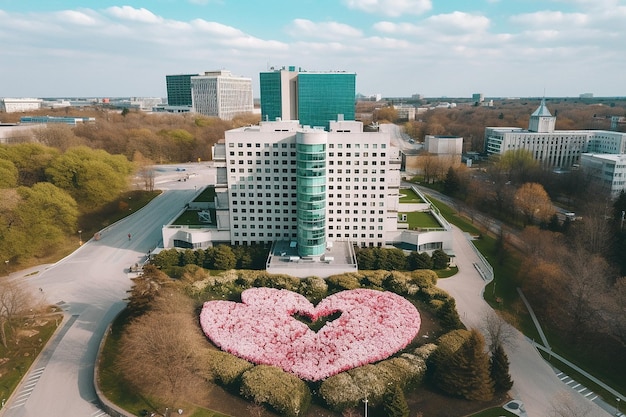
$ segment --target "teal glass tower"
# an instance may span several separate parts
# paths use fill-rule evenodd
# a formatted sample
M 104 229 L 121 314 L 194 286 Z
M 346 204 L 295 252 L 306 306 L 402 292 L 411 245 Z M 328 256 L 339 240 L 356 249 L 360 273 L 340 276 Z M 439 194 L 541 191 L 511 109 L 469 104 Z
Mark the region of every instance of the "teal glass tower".
M 309 130 L 297 133 L 296 140 L 297 188 L 297 227 L 298 231 L 297 236 L 298 250 L 300 257 L 314 257 L 323 255 L 326 247 L 326 149 L 327 136 L 326 132 Z
M 197 74 L 181 74 L 179 75 L 166 75 L 166 82 L 168 105 L 171 106 L 187 106 L 192 107 L 191 77 L 199 75 Z
M 355 81 L 356 75 L 352 73 L 332 72 L 334 73 L 300 73 L 298 77 L 298 117 L 302 125 L 328 128 L 330 120 L 338 120 L 338 115 L 343 115 L 343 120 L 355 120 Z
M 283 120 L 298 120 L 302 126 L 321 127 L 328 130 L 330 120 L 354 120 L 355 116 L 356 74 L 345 72 L 307 72 L 291 67 L 260 73 L 261 106 L 262 120 L 267 121 L 274 121 L 279 118 Z
M 266 72 L 260 73 L 261 108 L 262 120 L 267 121 L 274 121 L 278 118 L 282 118 L 282 93 L 281 72 L 277 71 L 278 72 Z

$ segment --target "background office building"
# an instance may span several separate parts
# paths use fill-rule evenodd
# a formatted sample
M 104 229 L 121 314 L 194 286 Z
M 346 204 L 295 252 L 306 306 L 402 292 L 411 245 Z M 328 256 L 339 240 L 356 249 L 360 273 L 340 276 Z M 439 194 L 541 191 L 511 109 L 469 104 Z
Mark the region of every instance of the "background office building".
M 180 74 L 178 75 L 166 75 L 167 101 L 168 106 L 181 106 L 192 107 L 191 77 L 199 75 L 197 74 Z
M 581 167 L 589 178 L 592 181 L 601 189 L 609 194 L 611 198 L 617 198 L 622 191 L 626 191 L 626 154 L 600 154 L 586 153 L 581 156 Z
M 260 73 L 261 103 L 262 120 L 266 121 L 285 120 L 298 120 L 302 126 L 323 127 L 329 131 L 329 121 L 350 120 L 355 120 L 356 74 L 347 72 L 309 72 L 291 67 Z
M 543 99 L 540 105 L 530 117 L 528 130 L 515 127 L 486 127 L 485 132 L 485 146 L 488 154 L 503 154 L 508 151 L 522 149 L 528 150 L 533 156 L 545 168 L 557 168 L 568 169 L 580 163 L 581 155 L 586 152 L 592 152 L 612 154 L 626 153 L 626 133 L 596 130 L 579 130 L 575 131 L 555 130 L 556 117 L 550 113 Z
M 191 77 L 192 106 L 195 112 L 208 116 L 218 117 L 224 120 L 229 120 L 238 115 L 246 113 L 252 113 L 254 108 L 251 78 L 233 76 L 231 71 L 221 70 L 219 71 L 205 72 L 205 74 Z

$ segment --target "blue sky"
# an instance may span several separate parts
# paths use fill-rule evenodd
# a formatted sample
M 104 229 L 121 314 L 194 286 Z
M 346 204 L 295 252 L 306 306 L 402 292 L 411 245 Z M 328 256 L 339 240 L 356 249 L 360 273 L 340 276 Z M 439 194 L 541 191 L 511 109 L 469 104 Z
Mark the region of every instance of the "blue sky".
M 165 74 L 194 73 L 222 69 L 251 78 L 257 97 L 259 72 L 268 68 L 294 65 L 310 71 L 340 70 L 357 73 L 357 91 L 364 94 L 380 93 L 384 96 L 469 96 L 475 92 L 500 97 L 549 96 L 576 96 L 587 91 L 599 96 L 626 96 L 626 0 L 235 0 L 87 0 L 0 0 L 0 97 L 117 96 L 165 96 Z

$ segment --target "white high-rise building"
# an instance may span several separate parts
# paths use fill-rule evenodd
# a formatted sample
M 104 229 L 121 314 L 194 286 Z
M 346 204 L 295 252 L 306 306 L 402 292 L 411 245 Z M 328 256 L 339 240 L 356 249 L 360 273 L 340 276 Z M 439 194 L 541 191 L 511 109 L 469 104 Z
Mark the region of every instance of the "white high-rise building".
M 362 122 L 348 121 L 331 122 L 329 131 L 301 126 L 297 121 L 278 121 L 227 131 L 225 137 L 226 174 L 228 178 L 228 198 L 230 211 L 231 239 L 233 244 L 246 244 L 279 240 L 296 240 L 300 256 L 321 256 L 330 241 L 350 241 L 360 246 L 382 246 L 390 241 L 387 231 L 397 231 L 401 157 L 398 148 L 390 147 L 390 134 L 379 132 L 363 132 Z
M 204 115 L 218 117 L 225 120 L 230 120 L 237 115 L 247 113 L 252 113 L 254 108 L 251 78 L 233 76 L 231 71 L 221 70 L 207 72 L 203 75 L 193 76 L 191 78 L 192 106 L 194 111 Z
M 547 108 L 545 100 L 542 100 L 540 105 L 530 118 L 528 129 L 513 127 L 486 127 L 485 132 L 485 148 L 488 154 L 503 154 L 508 151 L 522 149 L 528 150 L 545 168 L 559 168 L 568 169 L 575 165 L 580 164 L 581 155 L 586 152 L 592 152 L 614 154 L 626 153 L 626 133 L 600 130 L 555 130 L 556 117 L 551 114 Z

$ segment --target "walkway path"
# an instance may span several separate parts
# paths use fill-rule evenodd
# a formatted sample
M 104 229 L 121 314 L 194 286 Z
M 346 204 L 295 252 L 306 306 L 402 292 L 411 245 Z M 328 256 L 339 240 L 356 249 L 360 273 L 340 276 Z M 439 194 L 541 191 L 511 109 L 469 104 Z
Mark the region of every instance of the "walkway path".
M 506 348 L 510 363 L 510 370 L 514 383 L 511 393 L 514 398 L 523 401 L 529 417 L 545 417 L 550 415 L 554 404 L 566 389 L 550 366 L 541 356 L 529 340 L 516 329 L 512 329 L 515 336 L 515 348 Z M 485 283 L 473 265 L 478 259 L 463 231 L 453 225 L 455 260 L 459 268 L 459 273 L 453 277 L 439 280 L 438 286 L 451 294 L 455 299 L 459 313 L 464 324 L 469 328 L 481 328 L 485 316 L 492 310 L 482 297 Z M 590 409 L 586 417 L 607 417 L 606 412 L 587 399 L 579 395 L 574 395 L 572 401 Z

